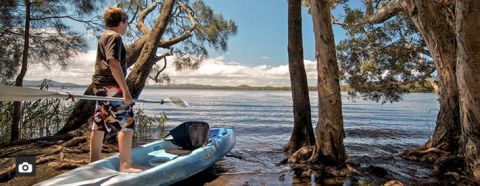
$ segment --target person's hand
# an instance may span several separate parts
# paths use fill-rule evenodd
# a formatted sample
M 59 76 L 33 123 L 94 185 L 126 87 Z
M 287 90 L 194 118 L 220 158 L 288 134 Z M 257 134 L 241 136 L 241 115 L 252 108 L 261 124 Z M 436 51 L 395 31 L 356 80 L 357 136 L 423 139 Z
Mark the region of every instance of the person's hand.
M 124 96 L 124 103 L 125 105 L 129 105 L 130 106 L 134 104 L 133 100 L 131 95 L 127 93 L 128 94 L 124 94 L 123 98 Z

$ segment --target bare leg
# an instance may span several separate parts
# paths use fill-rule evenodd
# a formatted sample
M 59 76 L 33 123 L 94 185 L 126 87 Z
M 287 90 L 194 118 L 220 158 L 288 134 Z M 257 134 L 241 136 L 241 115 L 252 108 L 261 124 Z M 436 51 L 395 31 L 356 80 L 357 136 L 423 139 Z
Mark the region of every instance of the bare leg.
M 120 155 L 120 172 L 125 172 L 136 173 L 144 171 L 141 169 L 133 168 L 132 165 L 131 153 L 132 139 L 132 131 L 120 131 L 118 134 L 118 140 Z
M 90 162 L 93 162 L 99 160 L 101 157 L 101 152 L 103 144 L 104 132 L 105 131 L 94 130 L 91 132 L 90 139 L 90 152 L 89 156 L 90 158 Z

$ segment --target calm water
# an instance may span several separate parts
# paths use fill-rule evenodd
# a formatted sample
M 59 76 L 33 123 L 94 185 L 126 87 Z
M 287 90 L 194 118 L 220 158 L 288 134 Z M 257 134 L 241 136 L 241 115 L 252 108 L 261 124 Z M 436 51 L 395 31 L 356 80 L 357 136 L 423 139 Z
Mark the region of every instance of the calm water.
M 222 127 L 233 128 L 237 137 L 237 144 L 224 159 L 218 162 L 216 166 L 223 170 L 219 175 L 265 175 L 289 172 L 289 166 L 276 166 L 278 162 L 284 158 L 281 148 L 288 142 L 293 125 L 292 100 L 290 91 L 249 91 L 227 90 L 201 90 L 145 89 L 139 98 L 157 100 L 170 96 L 176 96 L 184 99 L 192 106 L 185 108 L 180 108 L 169 105 L 147 104 L 136 103 L 136 107 L 142 107 L 150 116 L 158 115 L 163 112 L 169 117 L 166 125 L 169 129 L 184 121 L 197 120 L 206 121 L 213 127 Z M 394 154 L 400 151 L 421 145 L 426 142 L 434 130 L 436 117 L 439 105 L 435 94 L 414 93 L 405 96 L 403 101 L 392 104 L 388 103 L 384 104 L 358 99 L 354 102 L 348 99 L 346 94 L 342 94 L 343 111 L 346 139 L 344 140 L 347 152 L 354 162 L 363 166 L 374 165 L 387 168 L 390 174 L 399 180 L 413 183 L 419 179 L 428 178 L 430 173 L 424 166 L 403 160 Z M 311 91 L 310 98 L 312 105 L 312 121 L 316 127 L 318 112 L 317 92 Z M 289 177 L 281 183 L 287 184 L 292 183 Z M 82 89 L 73 89 L 72 92 L 82 92 Z

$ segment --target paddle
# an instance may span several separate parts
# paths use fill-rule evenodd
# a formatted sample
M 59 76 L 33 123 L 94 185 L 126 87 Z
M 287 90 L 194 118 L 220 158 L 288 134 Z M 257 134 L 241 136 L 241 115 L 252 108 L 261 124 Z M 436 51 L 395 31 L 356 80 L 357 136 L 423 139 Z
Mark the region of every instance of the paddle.
M 107 97 L 87 95 L 75 95 L 68 93 L 64 93 L 48 91 L 44 90 L 36 89 L 21 87 L 0 85 L 0 101 L 25 101 L 41 99 L 49 98 L 66 99 L 75 99 L 92 100 L 115 101 L 123 101 L 123 98 L 111 97 Z M 167 103 L 182 107 L 189 107 L 188 103 L 182 99 L 177 97 L 168 97 L 159 101 L 153 100 L 149 100 L 135 99 L 134 102 L 153 103 L 158 103 L 162 104 Z

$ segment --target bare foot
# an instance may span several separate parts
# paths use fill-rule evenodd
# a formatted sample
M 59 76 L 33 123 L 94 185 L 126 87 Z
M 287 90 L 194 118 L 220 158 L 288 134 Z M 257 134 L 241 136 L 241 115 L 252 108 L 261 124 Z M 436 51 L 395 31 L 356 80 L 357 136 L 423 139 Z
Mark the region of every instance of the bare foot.
M 144 170 L 136 168 L 131 167 L 127 169 L 121 169 L 120 172 L 131 173 L 139 173 L 144 171 Z
M 143 166 L 135 165 L 130 166 L 137 169 L 141 169 L 143 171 L 150 169 L 148 168 Z

